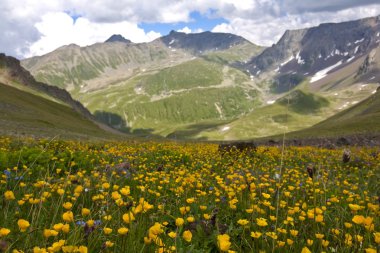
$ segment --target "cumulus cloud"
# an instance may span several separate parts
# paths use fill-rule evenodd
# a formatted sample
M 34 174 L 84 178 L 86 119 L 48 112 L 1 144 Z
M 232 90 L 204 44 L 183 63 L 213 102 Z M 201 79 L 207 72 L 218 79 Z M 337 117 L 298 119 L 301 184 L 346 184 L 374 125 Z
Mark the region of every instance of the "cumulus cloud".
M 153 5 L 152 0 L 120 0 L 111 2 L 106 0 L 2 0 L 0 7 L 0 15 L 2 19 L 0 26 L 3 35 L 0 41 L 0 48 L 8 54 L 19 57 L 23 57 L 42 54 L 66 44 L 74 43 L 80 45 L 86 45 L 103 41 L 113 33 L 121 34 L 125 37 L 135 42 L 149 41 L 161 35 L 154 31 L 145 31 L 138 26 L 142 23 L 162 23 L 173 24 L 183 22 L 192 22 L 191 13 L 196 12 L 208 18 L 223 18 L 225 22 L 216 26 L 212 31 L 225 32 L 231 32 L 245 37 L 258 44 L 269 45 L 277 41 L 285 29 L 294 29 L 318 25 L 323 22 L 337 22 L 378 15 L 380 14 L 380 3 L 376 0 L 317 0 L 304 0 L 300 1 L 292 0 L 191 0 L 155 0 Z M 198 32 L 202 30 L 192 30 L 185 26 L 181 29 L 185 32 Z M 74 23 L 73 17 L 79 17 Z
M 213 30 L 215 32 L 222 32 L 233 33 L 244 37 L 257 44 L 265 46 L 269 46 L 279 40 L 285 30 L 289 30 L 305 28 L 316 26 L 322 23 L 331 22 L 340 22 L 363 18 L 378 15 L 380 14 L 380 4 L 374 4 L 376 5 L 363 6 L 343 9 L 334 12 L 328 11 L 324 11 L 318 12 L 313 9 L 300 15 L 295 13 L 293 14 L 280 15 L 274 18 L 274 17 L 268 14 L 263 16 L 259 19 L 252 18 L 250 19 L 245 19 L 238 17 L 231 17 L 228 23 L 223 23 L 216 26 Z
M 200 33 L 204 31 L 204 30 L 200 28 L 196 29 L 193 29 L 193 30 L 186 26 L 181 29 L 177 30 L 178 32 L 182 32 L 187 34 L 192 33 Z
M 38 30 L 42 35 L 36 42 L 31 45 L 29 53 L 24 56 L 29 57 L 35 55 L 41 55 L 49 52 L 61 46 L 73 43 L 83 47 L 98 42 L 102 42 L 109 38 L 112 34 L 120 34 L 126 38 L 134 42 L 139 42 L 150 41 L 161 36 L 161 34 L 151 31 L 147 33 L 135 24 L 126 21 L 114 23 L 94 23 L 85 18 L 80 17 L 74 21 L 70 15 L 62 12 L 46 13 L 42 18 L 42 20 L 35 25 Z

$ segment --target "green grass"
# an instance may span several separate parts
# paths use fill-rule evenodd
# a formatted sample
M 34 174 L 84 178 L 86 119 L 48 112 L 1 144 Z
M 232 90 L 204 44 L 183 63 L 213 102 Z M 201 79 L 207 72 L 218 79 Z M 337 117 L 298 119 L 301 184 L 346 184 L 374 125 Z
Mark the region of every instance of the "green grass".
M 59 135 L 62 137 L 99 137 L 109 135 L 92 122 L 79 114 L 69 107 L 30 93 L 0 83 L 0 129 L 2 134 L 20 135 L 51 136 Z
M 223 81 L 222 67 L 218 64 L 207 62 L 201 59 L 197 59 L 179 65 L 161 70 L 156 74 L 150 75 L 140 81 L 141 87 L 150 95 L 159 94 L 163 92 L 173 91 L 198 87 L 205 87 L 219 84 Z

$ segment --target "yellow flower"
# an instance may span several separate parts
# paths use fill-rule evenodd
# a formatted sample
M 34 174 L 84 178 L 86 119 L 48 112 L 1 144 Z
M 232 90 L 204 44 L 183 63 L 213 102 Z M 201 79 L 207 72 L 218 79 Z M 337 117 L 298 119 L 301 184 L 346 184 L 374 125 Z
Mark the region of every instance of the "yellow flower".
M 344 224 L 346 228 L 351 228 L 352 226 L 352 224 L 347 222 L 344 223 Z
M 266 232 L 265 234 L 275 240 L 279 237 L 275 234 L 277 233 L 271 232 Z
M 190 230 L 185 230 L 187 231 L 184 231 L 182 236 L 185 241 L 190 242 L 191 242 L 192 238 L 192 234 Z
M 309 246 L 313 245 L 313 240 L 309 239 L 307 239 L 307 245 Z
M 323 222 L 324 218 L 324 216 L 319 214 L 319 215 L 316 216 L 315 221 L 318 222 Z
M 130 188 L 131 187 L 127 186 L 125 187 L 121 189 L 120 188 L 120 193 L 125 196 L 128 196 L 130 193 Z
M 90 209 L 84 208 L 82 208 L 81 212 L 82 216 L 86 216 L 90 214 Z
M 88 253 L 88 248 L 85 246 L 79 246 L 78 251 L 80 253 Z
M 91 219 L 86 222 L 86 223 L 88 226 L 89 227 L 93 227 L 95 225 L 95 221 Z
M 262 193 L 262 196 L 267 199 L 271 198 L 270 197 L 270 194 L 264 193 Z
M 57 190 L 57 192 L 59 195 L 63 195 L 65 193 L 64 189 L 61 189 L 61 188 Z
M 64 208 L 68 210 L 72 208 L 73 204 L 72 206 L 72 203 L 68 202 L 65 202 L 63 205 Z
M 21 232 L 25 232 L 30 225 L 30 224 L 27 220 L 21 219 L 19 219 L 17 223 L 19 228 Z
M 135 218 L 132 212 L 128 212 L 130 213 L 125 213 L 122 218 L 123 218 L 123 221 L 128 224 L 133 221 L 135 220 Z
M 67 234 L 68 233 L 70 229 L 70 225 L 68 224 L 64 224 L 62 227 L 62 232 L 66 233 Z
M 375 243 L 376 242 L 378 244 L 380 244 L 380 232 L 376 232 L 372 234 L 374 234 Z
M 219 235 L 217 236 L 218 246 L 219 247 L 221 251 L 228 251 L 231 245 L 230 239 L 229 235 L 225 234 L 221 235 Z
M 172 231 L 173 232 L 168 233 L 168 236 L 174 239 L 177 235 L 176 233 Z
M 34 247 L 33 249 L 33 253 L 47 253 L 48 251 L 44 248 Z
M 14 200 L 15 198 L 14 193 L 11 191 L 6 191 L 4 194 L 5 199 L 8 200 Z
M 239 219 L 237 223 L 242 226 L 244 226 L 250 223 L 249 222 L 249 221 L 245 219 Z
M 322 240 L 322 245 L 323 247 L 327 247 L 329 245 L 329 241 L 326 240 Z
M 190 198 L 186 199 L 186 202 L 189 204 L 191 204 L 195 202 L 195 199 L 193 198 Z
M 301 253 L 312 253 L 307 247 L 303 247 Z
M 64 223 L 60 223 L 53 225 L 53 229 L 59 232 L 60 231 L 62 230 L 63 224 Z
M 0 237 L 6 236 L 10 233 L 10 229 L 4 228 L 0 228 Z
M 298 231 L 296 230 L 290 230 L 290 234 L 293 236 L 297 236 L 298 235 Z
M 187 217 L 187 221 L 190 223 L 194 222 L 195 220 L 196 219 L 192 216 L 188 216 L 190 217 Z
M 207 206 L 201 205 L 200 208 L 203 212 L 204 211 L 207 209 Z
M 377 250 L 372 248 L 366 248 L 365 251 L 367 253 L 377 253 Z
M 315 235 L 317 239 L 323 239 L 324 238 L 324 234 L 322 234 L 316 233 Z
M 106 182 L 102 184 L 102 187 L 105 189 L 109 189 L 110 188 L 110 184 Z
M 43 235 L 46 239 L 47 238 L 54 236 L 57 236 L 58 234 L 59 233 L 55 230 L 48 229 L 44 229 Z
M 103 230 L 104 234 L 108 235 L 108 234 L 112 233 L 112 229 L 107 227 L 103 228 Z
M 365 219 L 364 216 L 360 215 L 355 215 L 352 219 L 353 222 L 357 224 L 363 224 Z
M 289 245 L 293 245 L 294 241 L 290 239 L 287 239 L 287 244 Z
M 106 241 L 105 244 L 106 247 L 109 248 L 114 246 L 114 243 L 110 241 Z
M 65 222 L 73 222 L 74 220 L 74 216 L 72 211 L 68 211 L 64 213 L 63 213 L 62 217 Z
M 259 238 L 262 234 L 263 233 L 257 232 L 251 232 L 251 237 L 255 238 Z
M 258 226 L 264 227 L 268 225 L 268 224 L 265 218 L 256 218 L 256 222 Z
M 182 218 L 177 218 L 175 221 L 176 226 L 179 227 L 183 225 L 184 223 L 184 219 Z
M 130 229 L 123 227 L 122 227 L 118 229 L 118 234 L 123 235 L 127 234 L 129 230 Z
M 354 204 L 349 204 L 349 208 L 354 211 L 357 211 L 361 209 L 361 206 Z

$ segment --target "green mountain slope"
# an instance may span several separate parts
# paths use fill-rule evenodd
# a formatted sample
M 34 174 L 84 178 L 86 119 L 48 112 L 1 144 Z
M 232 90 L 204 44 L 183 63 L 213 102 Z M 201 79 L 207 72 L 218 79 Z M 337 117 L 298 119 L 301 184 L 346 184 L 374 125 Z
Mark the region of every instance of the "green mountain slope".
M 40 96 L 29 93 L 10 86 L 0 83 L 0 135 L 29 135 L 43 137 L 49 137 L 58 136 L 61 138 L 75 138 L 104 137 L 109 135 L 95 124 L 69 107 L 44 98 Z
M 359 103 L 319 123 L 312 127 L 299 132 L 291 133 L 291 136 L 307 137 L 308 136 L 339 136 L 363 134 L 371 135 L 380 134 L 380 94 L 379 89 L 376 93 Z

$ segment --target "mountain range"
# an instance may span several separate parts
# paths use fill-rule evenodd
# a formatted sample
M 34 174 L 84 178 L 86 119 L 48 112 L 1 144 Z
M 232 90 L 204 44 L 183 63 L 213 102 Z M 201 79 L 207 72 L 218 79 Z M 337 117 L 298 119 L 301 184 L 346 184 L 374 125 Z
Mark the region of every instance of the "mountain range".
M 74 99 L 81 103 L 69 102 L 69 106 L 85 117 L 95 119 L 122 131 L 138 135 L 156 135 L 171 138 L 202 139 L 217 140 L 248 139 L 304 129 L 316 125 L 322 126 L 328 117 L 335 117 L 347 109 L 359 105 L 367 98 L 374 97 L 380 81 L 380 16 L 347 22 L 322 24 L 316 27 L 285 32 L 279 41 L 270 47 L 260 47 L 241 37 L 231 34 L 206 32 L 195 34 L 188 34 L 172 31 L 167 35 L 148 43 L 133 43 L 119 35 L 114 35 L 104 42 L 85 47 L 67 45 L 45 55 L 22 60 L 21 65 L 33 75 L 37 83 L 48 83 L 63 93 L 66 89 Z

